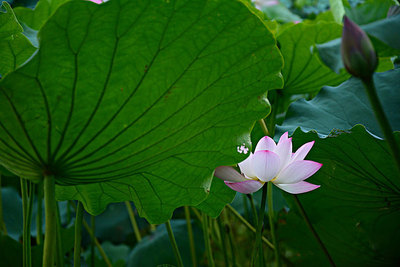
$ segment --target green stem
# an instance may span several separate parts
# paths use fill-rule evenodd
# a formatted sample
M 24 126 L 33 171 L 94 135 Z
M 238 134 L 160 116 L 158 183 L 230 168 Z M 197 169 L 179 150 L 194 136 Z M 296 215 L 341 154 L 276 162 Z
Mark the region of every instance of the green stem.
M 377 95 L 372 75 L 369 79 L 363 79 L 362 81 L 366 89 L 368 97 L 375 114 L 377 120 L 380 125 L 382 131 L 391 151 L 392 155 L 397 167 L 400 175 L 400 146 L 396 140 L 392 130 L 389 122 L 385 114 L 381 104 Z
M 171 226 L 169 219 L 165 224 L 166 226 L 169 237 L 175 256 L 178 266 L 179 267 L 183 267 L 183 264 L 181 256 L 175 239 Z
M 60 214 L 59 207 L 58 203 L 56 201 L 56 207 L 57 211 L 56 216 L 57 214 L 57 222 L 56 249 L 57 247 L 56 263 L 57 267 L 64 267 L 64 257 L 62 244 L 63 244 L 62 240 L 61 229 L 61 218 Z
M 134 232 L 137 242 L 139 242 L 141 241 L 141 237 L 139 229 L 137 222 L 135 218 L 135 215 L 131 205 L 129 201 L 125 201 L 126 209 L 127 207 L 128 212 L 131 222 Z
M 90 266 L 94 267 L 95 265 L 95 241 L 92 237 L 91 248 L 91 264 Z M 94 234 L 95 232 L 95 216 L 91 215 L 91 230 Z
M 249 213 L 249 211 L 247 203 L 247 195 L 243 194 L 241 194 L 242 196 L 244 211 L 244 217 L 248 219 L 250 218 Z
M 184 206 L 185 215 L 187 226 L 189 239 L 190 245 L 190 249 L 192 262 L 192 266 L 195 267 L 197 266 L 197 262 L 196 255 L 195 245 L 192 227 L 191 220 L 190 211 L 188 206 Z
M 1 172 L 0 174 L 0 234 L 2 233 L 6 235 L 7 235 L 7 231 L 3 216 L 2 198 L 1 185 Z
M 220 234 L 221 240 L 221 248 L 223 252 L 225 265 L 227 267 L 229 267 L 229 262 L 227 253 L 226 240 L 225 230 L 224 225 L 221 221 L 221 217 L 217 218 L 218 225 L 218 229 Z
M 214 267 L 215 266 L 212 254 L 212 250 L 210 242 L 209 233 L 208 220 L 208 216 L 204 213 L 203 212 L 202 217 L 203 231 L 205 247 L 207 255 L 208 261 L 208 266 Z
M 264 215 L 265 211 L 266 201 L 267 187 L 264 183 L 262 194 L 262 199 L 260 209 L 260 213 L 258 217 L 258 221 L 256 235 L 254 250 L 252 261 L 253 266 L 255 265 L 257 257 L 259 252 L 262 253 L 262 251 L 260 251 L 261 243 L 262 232 Z
M 235 267 L 237 266 L 236 255 L 235 246 L 233 241 L 233 237 L 231 229 L 229 225 L 226 225 L 225 227 L 225 231 L 226 231 L 228 235 L 228 239 L 230 247 L 231 254 L 232 258 L 233 267 Z
M 96 238 L 94 233 L 85 220 L 83 220 L 83 225 L 86 230 L 94 241 L 97 248 L 104 261 L 108 267 L 112 267 L 111 261 L 110 261 L 100 243 L 97 238 Z
M 74 254 L 74 266 L 81 266 L 81 240 L 82 236 L 81 234 L 82 230 L 83 214 L 83 208 L 82 204 L 79 200 L 78 203 L 76 211 L 75 230 L 75 235 Z
M 54 263 L 54 259 L 56 244 L 56 230 L 57 226 L 56 217 L 56 211 L 55 188 L 55 178 L 52 174 L 44 177 L 44 182 L 43 184 L 44 188 L 45 210 L 45 217 L 46 221 L 45 230 L 44 249 L 43 254 L 43 267 L 53 267 Z
M 331 266 L 335 267 L 336 266 L 329 252 L 320 238 L 318 234 L 311 223 L 305 211 L 305 210 L 300 201 L 296 195 L 293 195 L 296 205 L 303 218 L 306 223 L 307 226 L 313 235 L 323 251 L 328 259 L 331 265 Z
M 252 195 L 253 194 L 247 194 L 248 198 L 249 198 L 253 214 L 253 223 L 256 224 L 258 220 L 257 210 L 255 206 L 254 199 Z
M 29 267 L 32 265 L 31 254 L 31 222 L 34 190 L 33 191 L 34 186 L 26 179 L 20 178 L 21 184 L 21 192 L 23 207 L 23 266 Z M 28 187 L 28 182 L 29 184 L 29 190 Z
M 273 199 L 272 182 L 268 182 L 267 184 L 267 188 L 268 194 L 267 192 L 268 198 L 268 212 L 270 228 L 272 239 L 275 249 L 274 249 L 276 264 L 276 266 L 280 267 L 281 263 L 279 253 L 279 248 L 275 232 L 274 214 L 273 203 Z
M 36 239 L 37 244 L 39 245 L 43 243 L 42 223 L 42 219 L 43 213 L 42 207 L 43 201 L 42 203 L 43 197 L 43 182 L 40 182 L 37 187 L 37 207 L 36 224 L 36 228 L 37 232 Z
M 225 206 L 232 212 L 233 216 L 234 215 L 251 231 L 254 233 L 256 233 L 256 229 L 244 218 L 230 205 L 229 204 Z M 267 239 L 264 237 L 262 237 L 263 242 L 268 245 L 271 249 L 274 249 L 274 245 Z
M 263 131 L 265 135 L 269 136 L 270 134 L 268 130 L 267 126 L 264 120 L 262 119 L 258 121 L 261 127 L 261 128 Z

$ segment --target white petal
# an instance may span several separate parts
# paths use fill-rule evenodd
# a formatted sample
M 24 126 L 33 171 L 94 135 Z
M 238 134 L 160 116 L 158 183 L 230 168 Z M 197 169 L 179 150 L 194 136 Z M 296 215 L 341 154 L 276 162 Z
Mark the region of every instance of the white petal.
M 267 182 L 273 179 L 277 175 L 279 170 L 280 162 L 279 156 L 275 153 L 271 151 L 265 150 L 256 151 L 252 158 L 251 165 L 252 168 L 258 179 L 263 180 L 261 181 Z
M 285 132 L 280 138 L 278 142 L 278 146 L 279 144 L 279 143 L 284 141 L 288 139 L 288 132 Z
M 287 138 L 287 133 L 283 134 L 286 135 L 286 138 L 281 138 L 274 152 L 279 156 L 280 160 L 280 165 L 279 170 L 283 170 L 289 163 L 291 159 L 292 155 L 292 138 Z
M 314 141 L 306 143 L 299 148 L 292 156 L 291 161 L 294 162 L 292 161 L 304 160 L 304 159 L 309 152 L 313 146 L 315 142 L 316 141 Z
M 264 184 L 260 182 L 255 180 L 249 180 L 247 181 L 239 182 L 235 183 L 225 182 L 225 184 L 235 191 L 245 194 L 249 194 L 258 191 L 263 185 Z
M 219 178 L 225 181 L 235 182 L 239 182 L 244 181 L 247 179 L 232 167 L 228 166 L 220 166 L 215 169 L 214 175 Z
M 320 187 L 320 185 L 317 185 L 302 181 L 297 183 L 291 184 L 277 184 L 275 183 L 276 186 L 285 191 L 292 194 L 296 194 L 305 193 L 316 189 Z
M 276 147 L 275 141 L 271 138 L 267 136 L 264 136 L 264 137 L 260 139 L 255 149 L 255 153 L 256 152 L 260 150 L 267 150 L 274 151 Z
M 317 162 L 306 160 L 303 160 L 299 161 L 295 161 L 291 163 L 284 169 L 280 172 L 274 183 L 285 184 L 290 184 L 297 183 L 306 179 L 313 175 L 316 172 L 322 167 L 322 164 Z
M 250 178 L 256 178 L 256 176 L 251 166 L 252 156 L 253 158 L 253 153 L 250 153 L 249 157 L 247 158 L 243 161 L 239 163 L 238 162 L 239 169 L 240 167 L 241 173 L 242 173 L 246 176 Z

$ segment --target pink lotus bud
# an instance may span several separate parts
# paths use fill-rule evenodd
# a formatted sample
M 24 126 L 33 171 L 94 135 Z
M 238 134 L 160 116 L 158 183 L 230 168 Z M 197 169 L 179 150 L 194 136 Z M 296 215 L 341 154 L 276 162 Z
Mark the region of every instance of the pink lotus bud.
M 354 76 L 363 79 L 371 77 L 375 70 L 378 64 L 377 57 L 376 53 L 372 44 L 369 38 L 365 32 L 357 25 L 344 15 L 344 24 L 342 36 L 341 52 L 344 65 L 348 72 Z

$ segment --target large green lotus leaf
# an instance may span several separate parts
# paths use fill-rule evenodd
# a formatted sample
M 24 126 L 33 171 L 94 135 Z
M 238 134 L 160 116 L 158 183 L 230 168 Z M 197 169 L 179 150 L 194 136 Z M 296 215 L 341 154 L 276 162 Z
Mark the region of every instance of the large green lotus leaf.
M 255 121 L 267 115 L 270 109 L 262 97 L 265 90 L 282 87 L 279 71 L 282 66 L 282 60 L 272 35 L 260 20 L 240 1 L 223 0 L 219 1 L 140 1 L 114 0 L 101 5 L 83 1 L 76 1 L 62 5 L 40 31 L 40 49 L 28 63 L 1 81 L 0 110 L 0 163 L 18 175 L 30 179 L 42 179 L 43 173 L 52 174 L 56 177 L 58 199 L 76 199 L 82 201 L 87 211 L 93 214 L 101 213 L 108 203 L 133 200 L 140 214 L 153 223 L 167 221 L 175 207 L 185 205 L 197 205 L 207 197 L 213 171 L 216 166 L 237 163 L 247 156 L 237 152 L 237 146 L 244 144 L 250 147 L 249 133 Z
M 2 4 L 0 7 L 0 41 L 5 39 L 9 39 L 14 35 L 22 32 L 23 29 L 21 25 L 19 24 L 17 19 L 10 5 L 6 2 L 2 2 Z
M 284 123 L 278 127 L 280 133 L 287 131 L 292 132 L 299 126 L 305 131 L 316 130 L 320 135 L 327 136 L 334 129 L 348 130 L 357 124 L 363 124 L 368 131 L 377 136 L 382 136 L 380 127 L 371 108 L 369 101 L 362 83 L 359 79 L 352 78 L 335 88 L 331 87 L 324 87 L 315 98 L 309 101 L 302 99 L 292 103 L 288 110 Z M 378 96 L 383 106 L 385 112 L 391 124 L 393 130 L 400 130 L 400 113 L 398 112 L 400 100 L 400 87 L 399 83 L 400 77 L 400 68 L 382 73 L 376 73 L 374 76 L 374 81 Z
M 361 26 L 361 27 L 369 36 L 379 57 L 390 57 L 400 55 L 400 36 L 397 31 L 400 27 L 400 15 L 395 16 L 380 20 Z M 328 67 L 338 73 L 344 70 L 344 66 L 340 54 L 341 38 L 339 38 L 317 46 L 321 59 Z
M 14 10 L 18 19 L 32 29 L 39 30 L 41 27 L 56 10 L 64 3 L 71 0 L 39 0 L 36 5 L 34 9 L 26 7 L 16 7 Z
M 34 52 L 36 50 L 29 41 L 22 33 L 22 27 L 18 22 L 14 14 L 12 9 L 7 2 L 3 2 L 2 6 L 6 12 L 0 12 L 0 56 L 1 60 L 0 69 L 0 77 L 5 76 L 9 72 L 14 70 L 28 59 Z
M 323 85 L 338 85 L 349 77 L 347 73 L 337 74 L 322 63 L 318 55 L 313 49 L 315 45 L 324 43 L 339 37 L 343 28 L 339 24 L 332 22 L 322 22 L 317 23 L 300 23 L 288 28 L 277 37 L 284 60 L 285 64 L 282 72 L 285 81 L 284 88 L 284 93 L 295 94 L 308 93 L 318 91 Z
M 391 6 L 396 5 L 396 1 L 392 0 L 368 0 L 363 3 L 354 7 L 345 7 L 346 15 L 353 21 L 359 25 L 362 25 L 386 18 L 388 11 Z
M 375 138 L 368 133 L 363 126 L 359 125 L 347 131 L 337 131 L 326 138 L 320 139 L 316 133 L 305 133 L 298 129 L 293 135 L 294 147 L 298 147 L 303 143 L 315 140 L 315 145 L 307 157 L 312 160 L 323 163 L 323 167 L 309 181 L 316 184 L 321 184 L 320 188 L 310 193 L 298 195 L 298 197 L 309 219 L 337 266 L 396 266 L 400 261 L 400 256 L 397 245 L 400 240 L 400 177 L 386 142 Z M 298 251 L 304 258 L 299 257 L 296 266 L 306 266 L 312 254 L 306 252 L 315 248 L 315 241 L 303 234 L 302 225 L 288 217 L 286 223 L 281 226 L 283 231 L 288 231 L 292 234 L 287 240 L 287 246 L 291 246 L 290 240 L 296 239 L 304 242 L 295 242 L 293 249 Z M 316 259 L 322 257 L 313 257 L 315 266 L 324 266 L 323 262 L 317 263 Z M 294 198 L 287 194 L 289 202 Z M 396 136 L 399 141 L 400 134 L 396 131 Z
M 227 203 L 231 203 L 235 197 L 236 191 L 234 191 L 227 186 L 225 184 L 220 178 L 214 177 L 211 186 L 209 195 L 206 200 L 197 205 L 196 208 L 201 210 L 206 213 L 210 216 L 214 218 L 218 217 Z

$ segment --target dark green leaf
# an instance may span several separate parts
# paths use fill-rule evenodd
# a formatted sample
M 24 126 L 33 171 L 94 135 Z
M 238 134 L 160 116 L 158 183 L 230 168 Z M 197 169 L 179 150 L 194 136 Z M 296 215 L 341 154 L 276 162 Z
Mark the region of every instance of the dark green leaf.
M 396 1 L 390 0 L 367 0 L 362 4 L 355 7 L 345 7 L 346 16 L 347 16 L 358 25 L 362 25 L 386 18 L 389 9 L 392 5 L 396 5 Z
M 322 185 L 318 190 L 298 196 L 305 209 L 306 213 L 318 234 L 330 253 L 337 266 L 396 266 L 400 261 L 397 245 L 400 240 L 399 222 L 400 218 L 400 176 L 397 171 L 386 142 L 373 137 L 361 126 L 359 125 L 348 131 L 339 131 L 321 140 L 316 133 L 305 133 L 298 129 L 293 135 L 294 147 L 298 147 L 302 144 L 312 140 L 317 141 L 307 158 L 324 164 L 320 171 L 307 180 L 312 183 Z M 315 261 L 323 256 L 308 258 L 314 253 L 322 254 L 322 250 L 316 251 L 315 241 L 308 236 L 302 234 L 301 225 L 297 224 L 298 220 L 292 221 L 289 216 L 282 231 L 290 231 L 293 235 L 289 241 L 296 239 L 304 241 L 286 244 L 301 253 L 295 266 L 306 266 L 312 259 L 314 265 L 321 266 L 326 265 L 326 260 L 319 262 Z M 397 137 L 399 141 L 400 135 L 397 131 Z M 292 200 L 292 196 L 288 196 L 288 200 Z M 313 249 L 313 253 L 308 253 Z
M 40 31 L 40 48 L 35 56 L 23 67 L 8 75 L 1 81 L 0 110 L 0 163 L 18 175 L 31 179 L 42 179 L 43 173 L 56 175 L 57 199 L 78 199 L 91 214 L 100 214 L 110 202 L 133 200 L 140 214 L 152 222 L 162 222 L 169 218 L 175 208 L 184 205 L 197 205 L 207 197 L 214 168 L 221 165 L 233 164 L 244 159 L 244 155 L 237 153 L 236 147 L 244 143 L 249 146 L 249 133 L 255 121 L 267 115 L 269 108 L 262 96 L 266 90 L 280 87 L 282 82 L 279 73 L 282 60 L 272 35 L 261 21 L 243 3 L 229 0 L 213 1 L 137 1 L 117 0 L 98 5 L 84 0 L 63 4 Z
M 281 51 L 283 55 L 285 63 L 282 72 L 285 81 L 284 88 L 284 93 L 295 94 L 308 93 L 318 91 L 323 85 L 337 85 L 347 79 L 349 75 L 344 73 L 339 75 L 335 73 L 323 64 L 320 60 L 318 54 L 314 52 L 314 46 L 339 37 L 342 29 L 340 25 L 333 22 L 321 22 L 317 23 L 299 23 L 283 31 L 277 38 L 279 42 Z
M 305 131 L 315 130 L 321 135 L 325 136 L 335 129 L 345 130 L 350 129 L 357 124 L 361 124 L 365 126 L 369 132 L 378 136 L 382 136 L 379 125 L 372 110 L 363 85 L 359 79 L 352 78 L 335 88 L 324 87 L 317 96 L 310 101 L 302 99 L 295 102 L 290 106 L 283 124 L 278 127 L 280 133 L 287 131 L 292 132 L 299 126 Z M 400 87 L 399 83 L 400 77 L 400 68 L 382 73 L 377 73 L 373 76 L 378 95 L 389 120 L 393 130 L 400 130 L 400 114 L 398 111 L 400 100 Z

